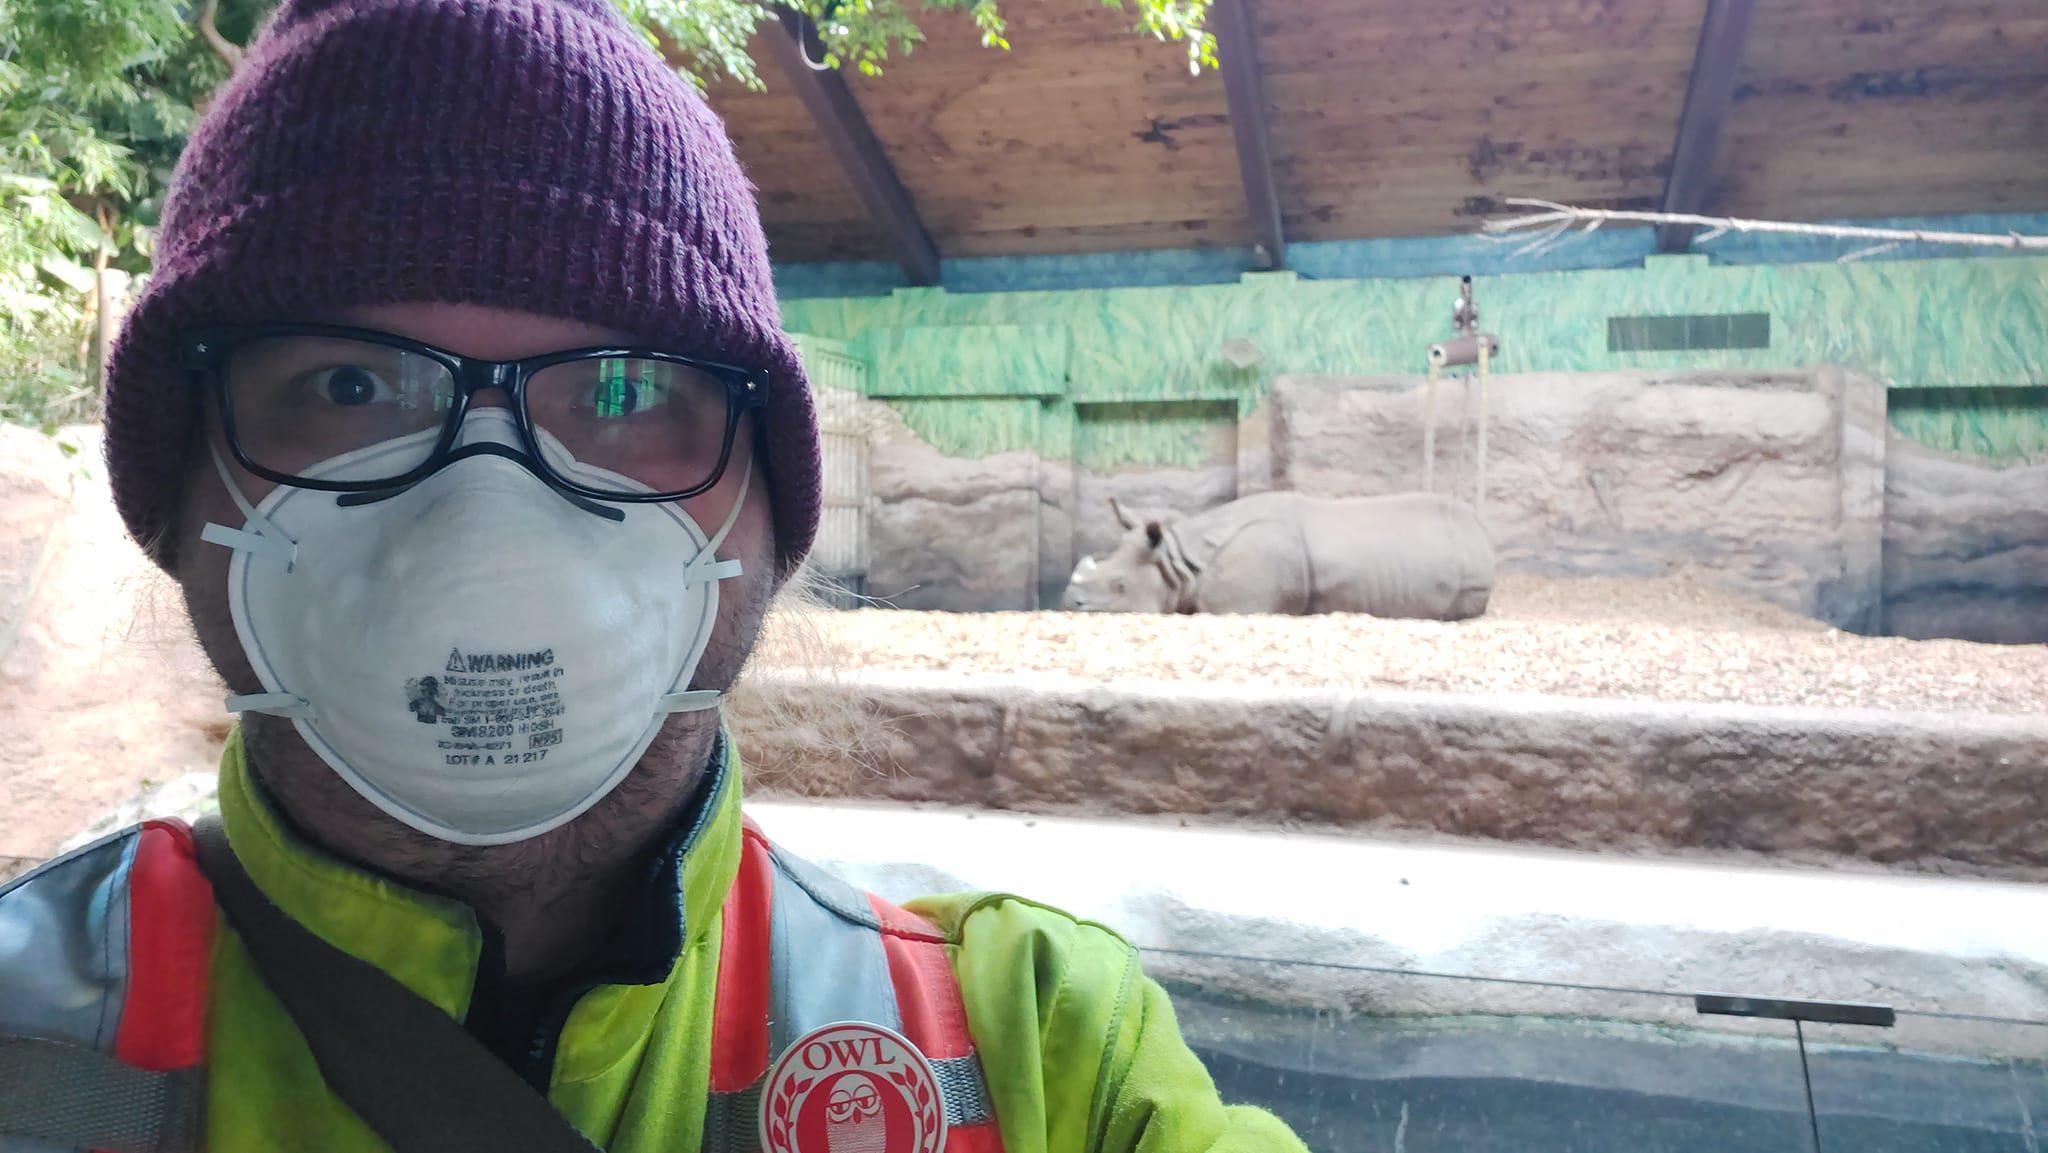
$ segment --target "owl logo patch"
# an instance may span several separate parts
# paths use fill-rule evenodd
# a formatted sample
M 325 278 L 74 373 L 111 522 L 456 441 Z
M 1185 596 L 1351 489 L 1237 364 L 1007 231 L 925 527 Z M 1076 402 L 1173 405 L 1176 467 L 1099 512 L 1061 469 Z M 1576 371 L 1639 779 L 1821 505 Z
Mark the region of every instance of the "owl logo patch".
M 842 1022 L 821 1027 L 794 1041 L 771 1068 L 762 1095 L 760 1128 L 763 1153 L 941 1153 L 945 1145 L 946 1125 L 937 1080 L 928 1061 L 907 1039 L 888 1029 L 868 1023 Z

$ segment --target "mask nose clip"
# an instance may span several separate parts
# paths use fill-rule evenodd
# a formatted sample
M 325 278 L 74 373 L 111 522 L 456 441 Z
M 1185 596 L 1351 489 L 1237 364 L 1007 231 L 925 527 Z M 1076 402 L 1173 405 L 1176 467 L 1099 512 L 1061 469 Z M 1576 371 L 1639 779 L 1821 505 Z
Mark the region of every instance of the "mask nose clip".
M 451 467 L 460 461 L 480 456 L 494 456 L 513 461 L 540 480 L 551 490 L 580 510 L 617 523 L 624 522 L 625 512 L 615 507 L 601 504 L 561 487 L 547 477 L 530 454 L 494 441 L 480 441 L 462 447 L 448 457 L 442 468 Z M 336 496 L 337 507 L 352 508 L 374 505 L 403 494 L 428 478 L 423 478 L 408 484 L 367 493 L 347 493 Z

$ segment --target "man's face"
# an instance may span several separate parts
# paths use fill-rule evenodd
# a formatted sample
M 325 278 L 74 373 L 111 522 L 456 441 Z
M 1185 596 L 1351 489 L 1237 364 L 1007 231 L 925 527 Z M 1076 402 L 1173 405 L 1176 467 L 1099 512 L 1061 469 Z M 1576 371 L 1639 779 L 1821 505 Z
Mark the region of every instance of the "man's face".
M 251 765 L 273 796 L 299 826 L 332 850 L 407 877 L 429 878 L 456 889 L 484 885 L 511 893 L 556 878 L 597 854 L 643 844 L 663 831 L 704 768 L 716 732 L 717 711 L 672 715 L 631 776 L 589 811 L 558 829 L 516 844 L 490 847 L 459 846 L 433 839 L 390 818 L 344 783 L 301 740 L 289 721 L 253 713 L 243 719 Z M 419 304 L 356 309 L 314 319 L 389 332 L 468 356 L 504 361 L 580 347 L 637 344 L 631 334 L 564 320 L 464 305 Z M 178 577 L 203 648 L 234 693 L 263 691 L 236 637 L 226 594 L 231 551 L 200 540 L 209 521 L 238 527 L 244 519 L 223 484 L 203 443 L 191 453 L 175 548 Z M 693 685 L 722 690 L 730 688 L 755 641 L 773 586 L 774 540 L 765 486 L 757 476 L 719 555 L 741 560 L 744 575 L 720 585 L 717 620 Z M 742 422 L 727 469 L 714 489 L 681 503 L 691 518 L 709 531 L 724 522 L 740 492 L 744 462 L 754 451 L 754 428 Z M 276 486 L 229 463 L 242 494 L 254 505 Z M 508 403 L 497 391 L 476 395 L 472 406 Z M 547 563 L 544 542 L 535 542 L 535 564 Z M 218 419 L 209 415 L 207 435 L 219 438 Z M 553 499 L 536 479 L 534 499 Z

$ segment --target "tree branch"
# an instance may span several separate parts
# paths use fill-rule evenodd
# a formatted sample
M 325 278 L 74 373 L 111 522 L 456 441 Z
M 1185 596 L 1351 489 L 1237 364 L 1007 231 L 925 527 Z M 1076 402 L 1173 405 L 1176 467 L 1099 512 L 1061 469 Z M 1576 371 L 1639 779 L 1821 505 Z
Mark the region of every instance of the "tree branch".
M 229 41 L 219 32 L 215 21 L 220 0 L 205 0 L 196 20 L 197 29 L 211 50 L 227 67 L 231 76 L 238 68 L 244 56 L 243 49 Z

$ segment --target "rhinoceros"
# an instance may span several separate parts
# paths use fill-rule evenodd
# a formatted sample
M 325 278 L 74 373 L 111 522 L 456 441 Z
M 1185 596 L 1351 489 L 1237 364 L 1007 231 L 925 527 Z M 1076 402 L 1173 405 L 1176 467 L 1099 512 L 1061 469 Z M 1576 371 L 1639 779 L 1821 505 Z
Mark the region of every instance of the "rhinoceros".
M 1303 614 L 1351 612 L 1387 617 L 1461 620 L 1484 613 L 1494 581 L 1495 553 L 1485 526 L 1471 505 L 1439 494 L 1413 493 L 1361 498 L 1314 498 L 1285 490 L 1254 495 L 1190 516 L 1139 517 L 1112 498 L 1111 503 L 1127 534 L 1106 558 L 1083 557 L 1075 569 L 1062 603 L 1069 611 L 1105 611 Z

